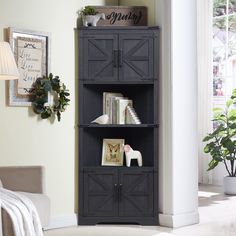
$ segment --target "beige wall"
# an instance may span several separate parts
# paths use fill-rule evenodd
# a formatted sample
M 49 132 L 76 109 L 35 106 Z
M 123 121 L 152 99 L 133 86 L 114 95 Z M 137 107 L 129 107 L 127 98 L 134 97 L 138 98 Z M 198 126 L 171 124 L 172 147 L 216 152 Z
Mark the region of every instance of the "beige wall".
M 152 26 L 155 25 L 155 0 L 120 0 L 120 5 L 129 6 L 146 6 L 148 11 L 148 25 Z
M 52 201 L 52 217 L 56 217 L 73 214 L 75 206 L 75 171 L 76 167 L 75 162 L 75 133 L 76 129 L 75 118 L 75 65 L 74 27 L 76 27 L 77 11 L 84 5 L 103 5 L 105 0 L 89 0 L 85 1 L 73 0 L 42 0 L 38 1 L 34 0 L 0 0 L 0 40 L 4 40 L 4 28 L 11 27 L 47 32 L 51 33 L 51 72 L 60 76 L 71 91 L 71 101 L 68 110 L 62 115 L 62 119 L 60 123 L 56 121 L 53 125 L 47 120 L 41 120 L 31 112 L 31 109 L 26 107 L 10 107 L 6 105 L 7 101 L 6 89 L 4 81 L 0 81 L 0 166 L 13 165 L 41 165 L 45 166 L 46 172 L 46 191 Z M 116 2 L 109 1 L 112 5 Z

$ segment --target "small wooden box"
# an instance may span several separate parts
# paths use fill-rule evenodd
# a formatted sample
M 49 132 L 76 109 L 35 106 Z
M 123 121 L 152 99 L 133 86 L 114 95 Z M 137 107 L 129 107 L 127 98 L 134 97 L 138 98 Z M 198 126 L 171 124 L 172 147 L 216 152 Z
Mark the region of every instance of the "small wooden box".
M 146 26 L 147 24 L 147 8 L 143 6 L 93 6 L 98 13 L 104 13 L 106 18 L 105 20 L 99 20 L 97 26 Z

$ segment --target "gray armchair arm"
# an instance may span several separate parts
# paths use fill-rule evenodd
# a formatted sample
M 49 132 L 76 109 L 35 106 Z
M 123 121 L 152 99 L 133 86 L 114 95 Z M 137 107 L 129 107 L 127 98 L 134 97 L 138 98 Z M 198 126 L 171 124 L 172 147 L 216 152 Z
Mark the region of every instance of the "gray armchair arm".
M 44 191 L 44 186 L 43 182 L 44 178 L 44 168 L 41 166 L 26 166 L 22 167 L 16 166 L 18 167 L 0 167 L 0 178 L 4 187 L 13 191 L 19 191 L 35 193 L 43 193 Z

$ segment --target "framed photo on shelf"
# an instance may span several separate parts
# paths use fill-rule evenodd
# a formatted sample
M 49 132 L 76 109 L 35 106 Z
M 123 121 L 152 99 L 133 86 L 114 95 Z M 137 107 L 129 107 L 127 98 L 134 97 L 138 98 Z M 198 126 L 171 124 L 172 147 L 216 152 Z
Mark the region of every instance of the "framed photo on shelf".
M 9 81 L 9 106 L 31 106 L 31 96 L 32 86 L 36 79 L 40 77 L 48 75 L 50 68 L 50 34 L 48 33 L 28 30 L 17 29 L 15 28 L 8 28 L 9 42 L 13 51 L 20 75 L 18 80 Z
M 123 166 L 123 160 L 124 152 L 123 148 L 124 144 L 124 139 L 103 139 L 102 159 L 102 166 Z

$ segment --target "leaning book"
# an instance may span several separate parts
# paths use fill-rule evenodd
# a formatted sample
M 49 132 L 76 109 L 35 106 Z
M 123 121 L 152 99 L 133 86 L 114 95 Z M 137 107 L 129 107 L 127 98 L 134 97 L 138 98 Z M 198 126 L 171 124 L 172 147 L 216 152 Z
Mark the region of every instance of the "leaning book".
M 141 124 L 141 122 L 134 108 L 133 107 L 128 105 L 126 108 L 126 124 Z

